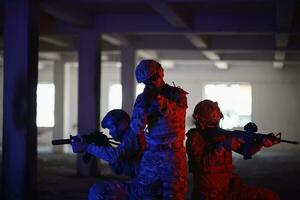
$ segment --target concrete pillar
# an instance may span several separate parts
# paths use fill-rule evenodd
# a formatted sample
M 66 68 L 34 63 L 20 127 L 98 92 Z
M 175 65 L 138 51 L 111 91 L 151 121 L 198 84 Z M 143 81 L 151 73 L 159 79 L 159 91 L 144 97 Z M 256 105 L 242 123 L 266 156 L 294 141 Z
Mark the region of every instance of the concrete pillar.
M 64 83 L 65 69 L 65 65 L 64 61 L 60 60 L 61 61 L 55 61 L 54 64 L 54 75 L 55 95 L 55 100 L 54 121 L 55 123 L 53 131 L 53 139 L 62 139 L 64 136 Z M 63 145 L 56 145 L 58 146 L 53 146 L 53 152 L 62 153 L 63 151 Z
M 0 105 L 3 105 L 3 57 L 1 52 L 0 55 Z M 2 143 L 3 139 L 3 120 L 0 120 L 0 144 L 2 147 L 3 141 Z M 0 107 L 0 115 L 2 118 L 3 114 L 3 107 L 4 106 Z
M 84 31 L 80 33 L 79 40 L 79 61 L 78 84 L 79 88 L 78 95 L 78 134 L 88 134 L 96 130 L 99 130 L 100 123 L 99 119 L 100 103 L 100 77 L 101 70 L 100 43 L 99 39 L 102 38 L 94 32 L 90 31 Z M 84 176 L 89 176 L 97 173 L 97 166 L 96 159 L 92 159 L 88 164 L 83 163 L 82 158 L 83 154 L 78 154 L 77 159 L 77 171 L 79 175 Z
M 121 71 L 121 75 L 122 95 L 122 109 L 131 114 L 132 112 L 133 105 L 135 100 L 136 86 L 136 82 L 134 73 L 136 64 L 135 61 L 136 60 L 135 53 L 135 49 L 131 47 L 127 46 L 121 48 L 121 65 L 122 63 Z
M 2 180 L 3 192 L 1 199 L 9 200 L 36 199 L 37 147 L 36 109 L 36 98 L 38 63 L 38 23 L 39 1 L 35 0 L 11 0 L 5 2 L 4 27 L 4 75 L 3 130 L 3 182 Z

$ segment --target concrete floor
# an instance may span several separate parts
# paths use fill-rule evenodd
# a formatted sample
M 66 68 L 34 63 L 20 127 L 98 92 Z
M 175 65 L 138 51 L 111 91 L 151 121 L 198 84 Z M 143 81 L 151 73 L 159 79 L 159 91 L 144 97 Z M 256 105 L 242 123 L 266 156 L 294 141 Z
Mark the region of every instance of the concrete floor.
M 234 161 L 236 167 L 236 171 L 241 177 L 244 182 L 250 185 L 254 185 L 269 188 L 274 191 L 278 192 L 282 200 L 300 200 L 300 151 L 277 152 L 273 152 L 271 148 L 267 151 L 263 151 L 256 155 L 250 160 L 245 161 L 245 160 L 239 158 Z
M 234 156 L 234 163 L 236 170 L 240 175 L 244 182 L 250 185 L 254 185 L 269 188 L 279 193 L 282 200 L 300 200 L 300 151 L 279 152 L 269 151 L 261 152 L 250 160 L 245 161 L 239 156 Z M 77 200 L 86 199 L 89 187 L 95 182 L 101 179 L 106 179 L 115 178 L 106 164 L 101 163 L 102 175 L 98 177 L 86 178 L 76 176 L 75 165 L 75 157 L 73 154 L 57 155 L 44 153 L 38 155 L 38 199 L 41 200 L 70 200 Z M 192 182 L 190 174 L 189 177 L 189 191 L 187 195 L 189 198 L 192 188 Z

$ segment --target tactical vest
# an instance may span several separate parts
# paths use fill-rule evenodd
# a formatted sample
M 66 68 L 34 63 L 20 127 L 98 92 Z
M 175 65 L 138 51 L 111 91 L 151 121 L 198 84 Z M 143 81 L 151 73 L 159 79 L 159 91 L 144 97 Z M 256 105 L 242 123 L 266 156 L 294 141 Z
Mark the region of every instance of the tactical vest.
M 227 173 L 232 171 L 232 166 L 233 168 L 232 161 L 232 154 L 231 150 L 220 149 L 219 143 L 225 140 L 226 139 L 224 135 L 219 135 L 221 136 L 208 137 L 206 140 L 205 146 L 206 146 L 203 159 L 203 164 L 201 167 L 203 170 L 203 172 L 212 173 Z
M 148 110 L 148 115 L 147 120 L 148 124 L 146 138 L 148 144 L 169 144 L 171 143 L 175 146 L 182 147 L 184 139 L 185 133 L 185 120 L 187 104 L 187 97 L 186 99 L 187 92 L 179 88 L 170 86 L 166 83 L 153 102 Z

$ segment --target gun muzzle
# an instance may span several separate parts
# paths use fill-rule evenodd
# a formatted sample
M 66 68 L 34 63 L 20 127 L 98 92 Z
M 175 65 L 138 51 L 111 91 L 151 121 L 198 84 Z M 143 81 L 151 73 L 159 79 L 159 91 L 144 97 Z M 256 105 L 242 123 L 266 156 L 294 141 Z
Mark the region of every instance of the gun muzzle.
M 285 143 L 293 144 L 297 145 L 300 143 L 297 141 L 284 140 L 280 139 L 279 141 Z
M 59 145 L 70 144 L 71 143 L 71 139 L 60 139 L 58 140 L 52 140 L 52 145 Z

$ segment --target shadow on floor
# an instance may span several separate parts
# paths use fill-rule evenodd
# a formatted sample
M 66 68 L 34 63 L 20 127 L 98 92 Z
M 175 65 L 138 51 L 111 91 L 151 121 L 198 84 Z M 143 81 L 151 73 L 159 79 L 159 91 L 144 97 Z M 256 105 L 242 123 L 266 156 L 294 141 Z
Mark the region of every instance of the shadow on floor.
M 239 156 L 234 155 L 234 164 L 236 170 L 246 184 L 269 188 L 279 193 L 282 200 L 296 200 L 300 199 L 300 152 L 261 152 L 250 160 L 245 161 Z M 109 179 L 116 179 L 117 177 L 112 174 L 107 164 L 101 162 L 100 164 L 102 175 L 98 177 L 86 178 L 76 176 L 76 167 L 75 162 L 76 158 L 74 154 L 54 154 L 44 153 L 38 155 L 38 199 L 41 200 L 72 200 L 76 200 L 87 199 L 87 196 L 89 188 L 92 184 L 100 180 Z M 191 174 L 188 177 L 188 185 L 189 189 L 186 200 L 190 195 L 192 188 L 192 183 Z

